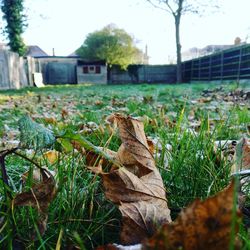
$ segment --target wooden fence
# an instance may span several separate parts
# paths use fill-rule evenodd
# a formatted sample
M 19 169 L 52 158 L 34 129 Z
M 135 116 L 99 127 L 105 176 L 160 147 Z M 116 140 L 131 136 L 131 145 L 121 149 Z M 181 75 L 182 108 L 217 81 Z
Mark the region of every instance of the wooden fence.
M 190 60 L 182 63 L 182 76 L 184 82 L 195 81 L 203 81 L 226 80 L 231 80 L 250 79 L 250 44 L 247 44 L 226 50 L 213 54 L 195 59 Z
M 110 69 L 108 82 L 111 84 L 135 83 L 175 83 L 176 81 L 176 65 L 129 65 L 127 70 L 123 70 L 118 66 L 114 66 Z
M 33 86 L 33 82 L 29 81 L 31 77 L 32 71 L 30 64 L 26 64 L 28 59 L 24 59 L 23 57 L 18 57 L 20 56 L 16 53 L 6 50 L 0 50 L 0 89 L 17 89 L 28 86 Z

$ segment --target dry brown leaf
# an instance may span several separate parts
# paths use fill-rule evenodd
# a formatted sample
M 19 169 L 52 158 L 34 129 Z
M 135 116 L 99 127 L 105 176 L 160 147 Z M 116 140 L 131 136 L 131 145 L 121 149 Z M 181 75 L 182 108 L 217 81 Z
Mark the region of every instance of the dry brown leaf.
M 42 211 L 45 212 L 50 203 L 53 198 L 55 197 L 56 189 L 55 181 L 51 173 L 46 170 L 42 169 L 41 176 L 42 174 L 42 179 L 40 183 L 35 184 L 29 191 L 23 192 L 17 195 L 14 199 L 14 205 L 19 206 L 31 206 L 37 208 Z
M 69 114 L 68 110 L 67 110 L 63 108 L 61 111 L 62 120 L 63 118 L 65 120 Z
M 44 119 L 46 123 L 52 124 L 56 125 L 54 124 L 57 124 L 57 121 L 55 117 L 45 117 Z
M 197 100 L 199 103 L 207 103 L 212 101 L 212 98 L 210 97 L 204 97 Z
M 243 143 L 242 146 L 242 169 L 249 169 L 250 167 L 250 141 L 246 138 L 241 139 L 243 140 L 242 143 Z
M 100 100 L 97 100 L 93 103 L 98 106 L 103 104 L 104 103 Z
M 119 149 L 115 159 L 125 167 L 117 167 L 113 166 L 109 173 L 101 173 L 102 178 L 105 189 L 105 196 L 114 203 L 118 205 L 123 217 L 122 224 L 121 240 L 123 244 L 135 244 L 140 242 L 144 239 L 153 235 L 158 227 L 164 223 L 171 221 L 170 212 L 167 206 L 167 201 L 165 195 L 165 191 L 161 176 L 155 165 L 155 162 L 147 141 L 144 131 L 143 123 L 130 117 L 124 117 L 121 115 L 115 115 L 115 119 L 117 123 L 122 144 Z
M 217 194 L 217 195 L 204 201 L 196 200 L 188 207 L 182 211 L 176 221 L 172 223 L 163 225 L 163 226 L 154 236 L 143 243 L 143 249 L 172 250 L 180 249 L 187 250 L 214 250 L 229 249 L 231 234 L 231 228 L 233 219 L 234 199 L 234 183 L 232 182 L 230 186 Z M 239 213 L 237 210 L 237 213 L 235 227 L 235 233 L 238 233 Z
M 107 159 L 103 158 L 98 154 L 92 151 L 88 150 L 86 150 L 86 165 L 89 167 L 94 167 L 100 165 L 103 167 L 103 168 L 111 165 L 111 164 Z M 97 149 L 104 152 L 110 156 L 110 158 L 114 159 L 115 161 L 117 154 L 117 153 L 107 148 L 99 147 L 97 147 Z M 102 161 L 101 164 L 100 163 L 100 161 Z
M 47 223 L 47 209 L 50 203 L 54 198 L 56 194 L 56 188 L 55 181 L 51 173 L 44 169 L 41 169 L 41 173 L 42 179 L 39 183 L 35 183 L 30 189 L 30 190 L 16 195 L 16 196 L 13 200 L 13 205 L 16 206 L 31 206 L 37 209 L 39 213 L 38 228 L 41 235 L 43 235 L 46 229 Z
M 237 141 L 232 141 L 232 145 L 230 144 L 226 146 L 226 150 L 223 151 L 223 156 L 230 161 L 234 163 L 231 168 L 231 173 L 234 174 L 237 172 L 244 170 L 250 169 L 250 143 L 249 139 L 245 138 L 242 138 L 240 141 L 236 142 Z
M 116 245 L 111 244 L 107 244 L 109 245 L 101 246 L 98 247 L 94 250 L 118 250 L 120 249 L 115 246 Z
M 111 135 L 112 134 L 113 134 L 117 128 L 117 122 L 115 118 L 115 114 L 112 114 L 108 116 L 105 121 L 106 125 L 106 127 Z
M 236 149 L 237 141 L 231 140 L 226 140 L 224 141 L 216 141 L 214 147 L 214 151 L 216 158 L 216 164 L 219 166 L 221 161 L 225 161 L 231 164 L 231 173 L 235 173 L 237 169 L 237 167 L 235 163 L 236 161 Z M 219 151 L 220 155 L 217 154 Z
M 164 121 L 165 125 L 169 127 L 170 128 L 174 128 L 176 125 L 176 121 L 174 118 L 173 122 L 169 117 L 165 116 Z
M 83 155 L 87 154 L 86 153 L 86 151 L 78 141 L 72 140 L 71 143 L 74 149 L 75 149 L 80 153 Z
M 155 145 L 153 140 L 148 138 L 147 139 L 147 143 L 149 148 L 149 152 L 153 155 L 155 152 Z

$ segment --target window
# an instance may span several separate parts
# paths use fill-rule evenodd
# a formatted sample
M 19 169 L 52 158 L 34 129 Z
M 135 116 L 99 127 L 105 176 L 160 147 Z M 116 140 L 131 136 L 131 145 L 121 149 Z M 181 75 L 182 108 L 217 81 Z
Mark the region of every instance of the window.
M 96 74 L 100 74 L 101 72 L 101 67 L 100 66 L 96 66 L 95 71 Z
M 83 72 L 84 74 L 88 74 L 89 73 L 88 66 L 84 66 L 83 68 Z
M 95 69 L 95 67 L 93 66 L 89 66 L 89 71 L 90 73 L 94 73 Z
M 83 74 L 100 74 L 101 72 L 101 66 L 97 65 L 98 66 L 83 66 L 82 69 Z

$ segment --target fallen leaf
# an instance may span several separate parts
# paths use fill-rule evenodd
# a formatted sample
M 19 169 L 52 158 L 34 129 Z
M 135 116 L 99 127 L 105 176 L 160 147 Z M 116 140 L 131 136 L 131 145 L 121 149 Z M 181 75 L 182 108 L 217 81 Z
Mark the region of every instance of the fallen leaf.
M 98 247 L 94 250 L 118 250 L 120 249 L 115 246 L 116 245 L 111 244 L 107 244 L 109 245 L 101 246 Z
M 232 174 L 236 172 L 237 168 L 236 164 L 236 146 L 238 143 L 237 141 L 233 140 L 224 140 L 220 141 L 215 141 L 214 150 L 215 156 L 218 152 L 220 154 L 216 156 L 216 159 L 217 165 L 221 165 L 220 164 L 221 161 L 225 161 L 231 164 L 231 172 Z
M 55 124 L 53 125 L 57 124 L 57 121 L 55 117 L 45 117 L 44 120 L 45 122 L 51 124 Z
M 46 152 L 42 155 L 46 158 L 44 159 L 47 159 L 50 164 L 53 164 L 57 162 L 58 161 L 59 153 L 59 152 L 55 150 L 51 150 Z
M 212 98 L 210 97 L 203 97 L 205 98 L 201 98 L 197 100 L 199 103 L 207 103 L 212 101 Z
M 142 249 L 142 245 L 140 244 L 126 246 L 114 244 L 107 244 L 109 245 L 101 246 L 97 247 L 96 250 L 140 250 Z
M 63 108 L 61 111 L 62 120 L 63 118 L 65 120 L 69 114 L 68 110 L 67 110 Z
M 242 141 L 242 145 L 243 143 L 242 148 L 242 169 L 249 169 L 250 167 L 250 142 L 247 138 L 243 138 Z
M 153 235 L 156 231 L 158 227 L 164 223 L 171 221 L 170 212 L 167 206 L 167 201 L 165 195 L 165 191 L 161 175 L 156 167 L 152 152 L 152 148 L 149 147 L 144 131 L 143 123 L 130 117 L 126 117 L 117 114 L 113 117 L 117 123 L 119 129 L 119 133 L 122 143 L 116 155 L 116 161 L 123 165 L 123 167 L 113 166 L 108 173 L 101 172 L 106 197 L 119 206 L 122 216 L 122 223 L 121 242 L 124 244 L 134 244 L 139 243 L 143 240 Z
M 46 211 L 46 210 L 49 205 L 51 201 L 55 197 L 56 189 L 55 181 L 51 173 L 46 170 L 42 169 L 41 170 L 42 179 L 41 182 L 33 186 L 30 190 L 30 191 L 23 192 L 17 195 L 14 199 L 14 205 L 19 206 L 31 206 L 37 208 L 42 211 Z
M 44 169 L 41 169 L 41 174 L 42 178 L 40 182 L 36 183 L 31 187 L 29 191 L 23 192 L 19 194 L 17 194 L 13 200 L 13 206 L 29 206 L 33 207 L 37 209 L 39 213 L 38 227 L 41 235 L 45 232 L 47 223 L 47 209 L 50 203 L 54 198 L 56 194 L 56 186 L 55 181 L 51 173 Z
M 250 169 L 250 140 L 244 137 L 239 141 L 227 141 L 222 152 L 223 152 L 223 157 L 224 157 L 229 161 L 233 162 L 233 164 L 231 168 L 231 173 L 234 174 L 244 170 Z
M 89 150 L 86 150 L 86 165 L 89 167 L 94 167 L 100 165 L 100 161 L 102 161 L 101 165 L 103 169 L 104 168 L 111 165 L 109 160 L 106 159 L 100 156 L 99 154 Z M 96 148 L 106 153 L 113 159 L 115 160 L 117 156 L 117 153 L 107 148 L 99 147 Z
M 237 233 L 239 228 L 238 226 L 240 214 L 237 210 L 234 216 L 234 182 L 232 182 L 229 187 L 220 192 L 215 196 L 203 201 L 197 200 L 181 212 L 175 222 L 166 224 L 152 237 L 143 243 L 143 249 L 172 250 L 180 249 L 187 250 L 212 250 L 229 249 L 231 236 L 232 238 L 231 232 L 233 219 L 235 219 L 235 234 Z
M 97 100 L 93 103 L 98 106 L 98 105 L 102 105 L 103 103 L 101 100 Z
M 74 140 L 72 140 L 71 143 L 74 149 L 75 149 L 80 153 L 83 155 L 87 154 L 86 153 L 85 149 L 82 147 L 80 143 Z

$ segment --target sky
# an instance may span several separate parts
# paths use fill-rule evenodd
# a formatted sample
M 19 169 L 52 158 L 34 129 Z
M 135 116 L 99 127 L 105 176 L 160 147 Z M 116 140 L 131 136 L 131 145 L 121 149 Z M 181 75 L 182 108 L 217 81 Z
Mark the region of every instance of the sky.
M 28 22 L 28 26 L 23 35 L 24 40 L 27 45 L 37 45 L 51 56 L 53 47 L 57 56 L 66 56 L 70 54 L 80 47 L 87 35 L 92 32 L 98 30 L 111 23 L 116 24 L 119 28 L 123 28 L 136 39 L 138 47 L 143 50 L 148 47 L 149 62 L 152 64 L 163 64 L 175 57 L 175 41 L 174 20 L 172 16 L 162 10 L 154 8 L 144 0 L 25 0 L 25 4 L 27 8 Z M 250 0 L 217 0 L 220 4 L 220 11 L 213 13 L 209 12 L 202 17 L 192 14 L 184 15 L 181 21 L 181 32 L 182 52 L 193 47 L 203 48 L 207 45 L 216 44 L 233 44 L 235 38 L 239 37 L 244 41 L 250 42 L 250 21 L 249 16 Z M 0 38 L 4 43 L 3 34 Z

